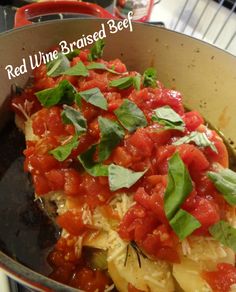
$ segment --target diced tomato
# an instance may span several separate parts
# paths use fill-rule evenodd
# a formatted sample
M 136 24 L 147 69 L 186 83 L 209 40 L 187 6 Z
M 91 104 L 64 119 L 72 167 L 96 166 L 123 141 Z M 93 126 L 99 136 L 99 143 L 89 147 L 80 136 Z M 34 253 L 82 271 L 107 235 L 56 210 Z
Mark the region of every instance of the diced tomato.
M 57 168 L 59 167 L 59 163 L 55 158 L 48 154 L 44 154 L 46 155 L 33 155 L 29 158 L 28 162 L 29 160 L 28 168 L 30 172 L 33 172 L 38 171 L 41 173 L 43 173 L 51 170 L 52 169 Z
M 145 192 L 144 188 L 139 188 L 135 194 L 134 196 L 134 200 L 136 201 L 146 209 L 151 211 L 155 214 L 159 221 L 164 223 L 168 224 L 164 211 L 164 199 L 163 201 L 164 193 L 164 189 L 162 185 L 160 191 L 161 192 L 155 192 L 154 194 L 150 195 L 149 195 Z
M 167 89 L 163 89 L 157 92 L 158 96 L 158 107 L 164 106 L 168 105 L 180 115 L 182 115 L 184 112 L 184 108 L 182 102 L 182 95 L 178 92 L 174 90 Z
M 158 222 L 154 217 L 154 216 L 147 216 L 148 212 L 145 208 L 138 204 L 135 205 L 129 209 L 123 218 L 119 226 L 119 233 L 122 238 L 126 240 L 135 240 L 135 236 L 136 234 L 140 240 L 143 236 L 145 236 L 146 231 L 151 231 L 155 227 Z M 150 222 L 153 224 L 149 224 L 145 225 L 144 223 L 145 219 L 150 219 L 154 222 Z M 135 232 L 137 228 L 138 232 Z M 153 217 L 154 220 L 152 220 L 152 217 Z
M 116 59 L 113 60 L 108 62 L 108 67 L 111 69 L 115 70 L 117 72 L 122 73 L 127 72 L 127 69 L 125 64 L 120 61 L 122 60 Z
M 90 80 L 89 81 L 87 77 L 85 80 L 81 81 L 79 85 L 80 91 L 83 91 L 97 87 L 98 88 L 103 92 L 108 90 L 108 85 L 109 83 L 108 76 L 107 72 L 106 72 L 101 74 L 97 73 L 96 76 L 96 78 L 94 78 Z
M 46 121 L 47 125 L 47 129 L 50 133 L 52 135 L 56 136 L 63 135 L 67 135 L 67 133 L 65 129 L 65 125 L 62 121 L 61 114 L 62 111 L 61 110 L 58 106 L 53 106 L 55 107 L 51 107 L 49 110 L 48 116 Z
M 157 147 L 168 144 L 169 140 L 170 142 L 171 137 L 175 135 L 177 131 L 169 130 L 164 130 L 162 126 L 156 123 L 155 123 L 147 128 L 148 136 L 150 137 L 153 142 L 155 147 Z
M 210 147 L 205 148 L 204 151 L 205 154 L 209 161 L 212 163 L 216 162 L 220 164 L 224 167 L 227 168 L 229 165 L 229 159 L 228 152 L 226 146 L 220 137 L 213 131 L 212 130 L 213 134 L 212 137 L 210 139 L 211 142 L 213 142 L 217 150 L 217 153 L 213 151 Z
M 155 255 L 155 259 L 159 260 L 163 260 L 168 262 L 171 263 L 180 263 L 180 258 L 177 251 L 176 247 L 172 248 L 168 247 L 160 247 L 162 248 L 158 249 Z
M 112 159 L 115 164 L 128 168 L 131 166 L 132 161 L 132 157 L 131 155 L 126 148 L 122 146 L 118 146 L 114 151 L 113 154 Z
M 70 280 L 72 275 L 73 275 L 75 268 L 75 266 L 73 264 L 69 263 L 64 263 L 63 265 L 58 267 L 54 270 L 53 271 L 49 276 L 52 279 L 56 281 L 60 282 L 64 284 L 68 284 Z
M 72 211 L 68 211 L 60 215 L 56 218 L 57 223 L 63 228 L 67 230 L 68 233 L 72 235 L 77 236 L 81 235 L 88 227 L 83 220 L 82 215 L 82 211 L 78 210 L 70 210 Z
M 176 236 L 175 236 L 173 232 L 170 231 L 166 225 L 162 224 L 163 225 L 160 225 L 151 232 L 153 233 L 147 234 L 146 238 L 142 241 L 141 245 L 144 250 L 155 259 L 165 260 L 165 261 L 178 263 L 180 260 L 179 256 L 176 250 L 176 245 L 178 241 Z
M 156 163 L 157 173 L 160 174 L 167 174 L 168 170 L 168 159 L 174 154 L 176 150 L 176 146 L 172 145 L 168 145 L 164 146 L 161 146 L 157 148 L 156 155 Z
M 71 196 L 78 196 L 80 193 L 80 186 L 82 179 L 81 180 L 81 175 L 76 170 L 72 169 L 67 169 L 65 172 L 65 179 L 64 190 L 66 195 Z
M 129 152 L 132 156 L 145 157 L 150 157 L 152 153 L 153 147 L 154 146 L 152 141 L 149 137 L 148 134 L 145 129 L 137 129 L 135 133 L 130 136 L 126 141 L 126 147 Z
M 47 178 L 43 175 L 37 174 L 38 175 L 33 175 L 33 181 L 35 189 L 35 193 L 38 195 L 43 195 L 49 192 L 50 190 L 51 192 L 50 186 L 49 186 Z
M 82 177 L 81 191 L 84 195 L 86 199 L 86 201 L 90 208 L 93 209 L 97 206 L 102 205 L 107 202 L 107 201 L 112 195 L 107 182 L 105 185 L 104 183 L 100 183 L 99 178 L 93 177 L 88 174 L 84 173 Z
M 88 56 L 90 53 L 91 52 L 87 49 L 83 50 L 81 50 L 79 54 L 79 59 L 80 57 L 81 61 L 86 62 L 88 60 Z
M 195 231 L 195 234 L 201 235 L 208 234 L 208 228 L 220 220 L 219 209 L 219 207 L 215 204 L 213 200 L 211 201 L 208 200 L 200 197 L 197 203 L 197 207 L 193 210 L 190 213 L 201 223 L 201 227 Z
M 204 123 L 204 121 L 201 115 L 196 111 L 189 111 L 191 112 L 184 113 L 182 117 L 182 118 L 185 123 L 186 127 L 188 131 L 195 131 L 200 125 Z
M 46 64 L 45 66 L 44 64 L 40 66 L 33 71 L 35 80 L 34 87 L 36 88 L 36 92 L 37 91 L 49 88 L 54 87 L 56 84 L 55 80 L 51 77 L 47 76 L 47 71 Z
M 236 269 L 233 265 L 226 263 L 220 263 L 216 265 L 218 266 L 216 271 L 207 271 L 203 272 L 203 277 L 208 283 L 210 285 L 214 292 L 230 292 L 231 290 L 231 285 L 236 284 Z
M 49 109 L 44 108 L 36 113 L 33 117 L 32 124 L 33 131 L 35 135 L 43 136 L 45 133 L 56 136 L 63 135 L 67 136 L 65 135 L 69 134 L 66 131 L 65 126 L 62 121 L 61 114 L 61 110 L 58 106 L 54 106 Z
M 194 209 L 198 206 L 198 199 L 199 199 L 197 195 L 197 192 L 194 188 L 191 193 L 190 193 L 185 201 L 182 206 L 183 209 L 189 212 L 190 211 Z
M 84 267 L 86 268 L 79 269 L 73 276 L 69 284 L 73 287 L 80 289 L 87 292 L 92 292 L 96 291 L 99 292 L 103 292 L 105 291 L 105 287 L 111 285 L 111 281 L 109 277 L 103 272 L 98 270 L 94 270 Z
M 177 151 L 178 151 L 183 161 L 188 167 L 191 174 L 198 173 L 199 173 L 207 169 L 209 166 L 210 165 L 206 157 L 205 156 L 196 146 L 188 144 L 184 144 L 177 147 Z
M 64 189 L 65 179 L 65 175 L 63 171 L 58 169 L 53 169 L 48 172 L 45 173 L 45 175 L 48 180 L 48 182 L 50 186 L 51 190 L 55 191 L 56 190 L 62 190 Z

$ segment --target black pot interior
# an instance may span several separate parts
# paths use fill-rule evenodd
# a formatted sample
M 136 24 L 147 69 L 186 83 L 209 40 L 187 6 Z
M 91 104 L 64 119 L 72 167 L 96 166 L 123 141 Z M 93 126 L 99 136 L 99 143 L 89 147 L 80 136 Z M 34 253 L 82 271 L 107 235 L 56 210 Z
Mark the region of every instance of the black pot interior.
M 34 201 L 34 191 L 28 174 L 23 171 L 23 164 L 24 160 L 23 153 L 25 146 L 23 134 L 16 128 L 13 121 L 10 121 L 1 132 L 0 155 L 0 223 L 0 250 L 12 258 L 37 272 L 45 275 L 49 274 L 51 270 L 46 259 L 49 252 L 55 243 L 59 235 L 59 230 L 53 222 L 44 212 L 40 207 L 39 203 Z

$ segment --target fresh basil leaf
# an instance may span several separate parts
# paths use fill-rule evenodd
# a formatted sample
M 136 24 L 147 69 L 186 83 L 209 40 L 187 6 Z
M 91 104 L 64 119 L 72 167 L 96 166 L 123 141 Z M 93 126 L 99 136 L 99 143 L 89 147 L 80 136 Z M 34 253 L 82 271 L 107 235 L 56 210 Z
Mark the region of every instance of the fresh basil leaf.
M 72 59 L 76 57 L 80 54 L 80 50 L 78 49 L 76 49 L 71 52 L 64 55 L 68 58 L 68 60 L 72 61 L 70 60 L 74 60 Z
M 84 66 L 83 62 L 79 61 L 75 66 L 71 67 L 62 73 L 65 75 L 74 76 L 83 76 L 85 77 L 89 75 L 89 72 L 85 65 Z
M 136 90 L 140 90 L 141 86 L 141 77 L 139 74 L 133 77 L 133 85 Z
M 184 210 L 180 209 L 169 222 L 172 228 L 175 232 L 179 238 L 181 240 L 185 239 L 188 236 L 195 230 L 200 227 L 201 227 L 201 223 L 193 216 L 189 213 Z
M 47 70 L 47 75 L 51 77 L 56 77 L 62 75 L 64 71 L 70 68 L 70 63 L 68 59 L 67 59 L 65 55 L 60 52 L 59 51 L 57 59 L 51 61 L 46 64 Z
M 106 160 L 110 155 L 112 151 L 121 141 L 124 137 L 125 133 L 122 127 L 117 123 L 111 120 L 101 117 L 99 117 L 98 120 L 101 136 L 100 142 L 98 145 L 98 159 L 100 162 Z
M 101 39 L 95 42 L 95 43 L 90 50 L 89 59 L 90 61 L 95 60 L 101 58 L 103 54 L 103 51 L 105 44 L 104 40 Z
M 62 161 L 66 160 L 69 156 L 71 154 L 72 150 L 77 148 L 79 143 L 78 139 L 78 135 L 75 135 L 69 142 L 63 145 L 59 146 L 54 149 L 48 152 L 53 155 L 55 159 L 61 162 Z
M 97 146 L 96 144 L 92 146 L 86 151 L 78 156 L 78 159 L 86 171 L 87 172 L 92 176 L 108 176 L 108 166 L 103 164 L 94 162 L 94 160 L 93 158 L 96 151 Z
M 236 173 L 233 171 L 229 169 L 224 169 L 218 172 L 213 172 L 211 171 L 207 173 L 208 176 L 213 183 L 217 190 L 222 194 L 224 198 L 230 205 L 235 206 L 236 204 Z
M 108 68 L 105 64 L 101 63 L 93 62 L 94 63 L 90 63 L 88 66 L 87 64 L 87 69 L 92 70 L 104 70 L 114 74 L 119 74 L 121 73 L 117 72 L 112 69 Z
M 201 133 L 196 131 L 194 131 L 190 133 L 190 134 L 179 139 L 175 142 L 174 141 L 173 145 L 179 145 L 188 143 L 193 142 L 198 146 L 201 147 L 207 147 L 209 146 L 214 152 L 218 153 L 218 152 L 213 142 L 211 142 L 208 138 L 205 133 Z
M 170 107 L 168 106 L 163 106 L 154 110 L 154 115 L 152 116 L 152 120 L 155 121 L 164 126 L 165 129 L 173 129 L 181 131 L 184 131 L 185 124 L 181 117 Z
M 79 105 L 80 103 L 80 99 L 82 98 L 87 102 L 91 104 L 104 110 L 107 110 L 107 101 L 104 96 L 100 90 L 100 89 L 95 87 L 95 88 L 90 89 L 85 91 L 80 91 L 76 96 L 76 101 Z
M 219 221 L 209 228 L 209 232 L 212 236 L 215 239 L 224 245 L 230 248 L 235 252 L 236 252 L 236 229 L 231 226 L 228 222 L 224 221 Z
M 165 213 L 168 219 L 171 220 L 177 212 L 182 204 L 191 192 L 193 187 L 190 175 L 178 152 L 176 152 L 169 160 L 168 164 L 168 168 L 167 187 L 164 196 L 164 207 Z
M 117 88 L 122 90 L 123 89 L 130 88 L 128 87 L 133 86 L 133 77 L 131 76 L 127 76 L 129 77 L 124 77 L 110 81 L 109 86 L 113 87 L 117 87 Z
M 108 174 L 109 186 L 111 191 L 115 191 L 121 188 L 128 188 L 135 184 L 145 173 L 148 170 L 146 170 L 142 172 L 135 172 L 129 169 L 113 164 L 110 164 L 108 168 Z
M 75 108 L 65 105 L 63 107 L 64 109 L 62 113 L 62 118 L 64 123 L 67 124 L 73 124 L 75 128 L 77 134 L 79 135 L 86 132 L 87 128 L 87 122 L 86 120 L 80 111 L 75 109 Z
M 130 132 L 132 132 L 136 130 L 136 129 L 140 127 L 144 127 L 147 125 L 147 121 L 145 116 L 143 112 L 139 109 L 135 103 L 127 99 L 126 98 L 119 108 L 114 111 L 115 114 L 120 122 L 123 126 L 125 128 Z
M 147 68 L 144 73 L 143 76 L 143 83 L 144 87 L 157 87 L 157 73 L 155 68 Z
M 58 85 L 53 88 L 44 89 L 44 90 L 36 92 L 35 94 L 38 99 L 43 106 L 48 107 L 55 106 L 53 105 L 60 104 L 67 104 L 71 105 L 74 101 L 76 90 L 70 82 L 66 80 L 62 80 Z

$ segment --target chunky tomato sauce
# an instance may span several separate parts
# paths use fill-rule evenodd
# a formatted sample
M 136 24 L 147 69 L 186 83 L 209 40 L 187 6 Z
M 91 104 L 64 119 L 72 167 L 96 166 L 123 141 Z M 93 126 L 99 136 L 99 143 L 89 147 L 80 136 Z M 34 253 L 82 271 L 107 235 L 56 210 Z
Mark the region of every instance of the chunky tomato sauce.
M 134 203 L 122 219 L 117 229 L 120 237 L 126 241 L 134 241 L 150 257 L 155 260 L 162 260 L 172 263 L 179 263 L 180 259 L 177 248 L 179 239 L 171 227 L 164 211 L 164 196 L 167 185 L 168 162 L 173 153 L 178 152 L 189 172 L 193 183 L 193 189 L 181 208 L 193 216 L 201 223 L 201 227 L 194 231 L 195 235 L 209 236 L 208 228 L 220 220 L 224 220 L 228 206 L 206 174 L 207 171 L 212 170 L 214 163 L 219 163 L 224 167 L 228 167 L 228 155 L 225 145 L 215 131 L 207 129 L 203 124 L 203 119 L 197 111 L 185 111 L 181 94 L 177 91 L 165 88 L 159 81 L 155 87 L 146 87 L 142 86 L 139 91 L 132 86 L 124 89 L 109 86 L 110 81 L 118 78 L 119 76 L 103 70 L 89 70 L 88 77 L 63 75 L 58 77 L 48 77 L 46 65 L 42 65 L 34 71 L 34 83 L 33 87 L 25 89 L 22 94 L 14 97 L 12 101 L 13 108 L 20 117 L 25 118 L 19 107 L 30 103 L 27 113 L 31 116 L 33 133 L 40 138 L 33 141 L 28 141 L 24 152 L 25 156 L 24 170 L 31 174 L 36 194 L 42 197 L 52 191 L 63 191 L 66 196 L 76 201 L 76 208 L 67 211 L 57 217 L 57 223 L 70 234 L 67 238 L 61 238 L 49 256 L 49 262 L 54 270 L 50 277 L 68 285 L 88 291 L 102 291 L 112 283 L 106 272 L 92 269 L 86 262 L 86 257 L 77 255 L 74 250 L 74 246 L 77 236 L 82 236 L 94 228 L 91 224 L 85 223 L 82 217 L 81 207 L 86 203 L 92 213 L 97 206 L 102 206 L 104 214 L 108 217 L 115 218 L 119 217 L 108 205 L 109 200 L 117 193 L 124 192 L 133 195 Z M 144 114 L 149 124 L 145 127 L 140 127 L 130 134 L 127 130 L 124 138 L 115 148 L 103 164 L 108 165 L 112 163 L 138 172 L 147 170 L 143 177 L 138 180 L 133 186 L 112 192 L 107 177 L 95 177 L 86 172 L 81 166 L 77 157 L 91 146 L 98 143 L 101 135 L 98 123 L 98 117 L 103 117 L 114 121 L 118 121 L 114 111 L 120 106 L 125 98 L 135 103 Z M 58 161 L 49 153 L 76 133 L 73 124 L 64 124 L 61 116 L 62 110 L 62 105 L 56 105 L 46 108 L 41 105 L 34 93 L 49 88 L 55 87 L 60 81 L 67 79 L 79 92 L 98 87 L 107 101 L 108 107 L 106 111 L 83 100 L 80 109 L 87 122 L 87 131 L 80 136 L 78 145 L 64 161 Z M 206 272 L 203 276 L 215 291 L 228 292 L 231 284 L 236 282 L 235 268 L 220 263 L 216 272 Z M 164 129 L 163 125 L 152 121 L 153 110 L 168 105 L 181 117 L 185 124 L 184 132 L 172 129 Z M 193 143 L 175 146 L 173 142 L 195 130 L 206 134 L 208 138 L 216 146 L 217 154 L 209 147 L 200 147 Z M 127 72 L 126 66 L 118 59 L 107 62 L 101 59 L 95 60 L 120 73 L 124 73 L 128 76 L 135 76 L 136 72 Z M 89 50 L 85 50 L 71 60 L 71 67 L 81 61 L 86 65 L 91 63 L 88 59 Z M 140 291 L 130 284 L 128 291 Z M 72 107 L 77 109 L 78 105 L 74 103 Z

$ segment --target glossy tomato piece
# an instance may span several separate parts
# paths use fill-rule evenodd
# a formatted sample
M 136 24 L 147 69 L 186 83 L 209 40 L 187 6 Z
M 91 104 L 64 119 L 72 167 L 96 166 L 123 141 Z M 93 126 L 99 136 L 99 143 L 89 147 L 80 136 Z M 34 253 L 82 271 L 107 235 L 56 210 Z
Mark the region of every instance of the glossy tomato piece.
M 210 201 L 206 199 L 200 197 L 197 203 L 197 207 L 193 210 L 190 213 L 201 223 L 201 227 L 195 231 L 195 234 L 201 235 L 208 234 L 208 228 L 220 220 L 220 214 L 218 205 L 212 200 Z
M 65 174 L 63 170 L 57 169 L 53 169 L 48 172 L 45 173 L 45 177 L 48 179 L 48 183 L 52 191 L 61 190 L 65 189 L 64 188 L 65 180 Z
M 128 151 L 126 147 L 122 146 L 118 146 L 113 152 L 112 159 L 113 162 L 118 165 L 128 168 L 131 166 L 132 162 L 132 156 Z
M 206 157 L 202 152 L 202 151 L 197 148 L 196 146 L 188 144 L 184 144 L 177 147 L 177 151 L 178 151 L 184 163 L 185 163 L 189 170 L 191 174 L 198 173 L 203 171 L 207 169 L 210 165 Z
M 167 89 L 163 89 L 158 92 L 158 107 L 169 105 L 170 107 L 180 115 L 182 115 L 184 112 L 184 108 L 182 102 L 182 96 L 178 91 Z
M 164 208 L 164 199 L 163 201 L 164 195 L 164 188 L 160 188 L 162 189 L 158 192 L 152 191 L 154 192 L 150 195 L 143 189 L 145 188 L 139 188 L 135 194 L 134 196 L 134 200 L 144 207 L 145 207 L 145 209 L 152 211 L 155 215 L 158 218 L 159 222 L 167 223 L 168 225 L 168 222 L 165 215 Z
M 154 217 L 154 216 L 147 216 L 148 212 L 144 207 L 139 204 L 135 205 L 129 209 L 123 218 L 119 226 L 119 234 L 123 239 L 131 241 L 136 239 L 136 235 L 140 240 L 143 236 L 145 236 L 146 232 L 150 232 L 155 227 L 158 222 Z M 152 223 L 152 225 L 149 221 L 147 225 L 144 223 L 146 219 L 151 219 Z M 152 217 L 153 217 L 154 220 L 152 220 Z M 150 211 L 149 214 L 150 215 Z
M 210 142 L 211 140 L 214 144 L 217 150 L 217 153 L 213 151 L 210 147 L 205 148 L 204 151 L 204 152 L 210 163 L 215 163 L 215 162 L 220 164 L 224 167 L 227 168 L 229 165 L 229 157 L 228 153 L 227 148 L 220 136 L 214 131 L 212 131 L 212 135 L 210 138 Z
M 35 68 L 33 72 L 35 80 L 34 86 L 37 92 L 38 91 L 45 89 L 54 87 L 56 84 L 56 80 L 55 82 L 54 78 L 47 76 L 47 69 L 45 64 L 44 64 L 40 66 L 36 68 Z
M 105 287 L 107 287 L 111 285 L 111 281 L 110 279 L 105 272 L 97 270 L 93 270 L 89 268 L 85 267 L 84 267 L 75 272 L 69 284 L 73 287 L 80 289 L 87 292 L 92 292 L 96 291 L 99 292 L 103 292 L 105 291 Z
M 142 241 L 141 245 L 144 250 L 150 255 L 154 258 L 157 259 L 163 260 L 174 263 L 178 263 L 180 260 L 179 256 L 176 250 L 178 240 L 176 236 L 174 234 L 166 225 L 162 224 L 157 227 L 149 234 L 147 234 L 146 238 Z
M 204 123 L 204 121 L 201 115 L 196 111 L 189 111 L 191 112 L 184 113 L 182 117 L 182 118 L 185 123 L 186 127 L 188 131 L 195 131 L 200 125 Z
M 132 156 L 138 156 L 139 158 L 150 157 L 152 153 L 153 147 L 154 147 L 153 142 L 150 138 L 148 134 L 145 129 L 137 129 L 135 133 L 130 136 L 126 141 L 126 147 L 129 152 Z
M 31 176 L 33 177 L 33 181 L 35 190 L 35 193 L 38 195 L 42 195 L 47 194 L 50 190 L 51 192 L 51 189 L 48 182 L 47 178 L 43 175 L 39 174 Z
M 230 289 L 232 284 L 236 284 L 236 269 L 233 265 L 226 263 L 221 263 L 217 264 L 217 270 L 215 271 L 211 271 L 207 272 L 206 270 L 203 274 L 203 277 L 208 283 L 210 285 L 214 292 L 228 292 L 233 291 Z
M 67 211 L 56 218 L 57 223 L 68 232 L 72 235 L 77 236 L 81 235 L 88 227 L 88 225 L 83 220 L 83 214 L 81 210 L 70 210 L 72 211 Z
M 77 171 L 74 169 L 66 169 L 64 173 L 65 178 L 64 191 L 67 196 L 79 196 L 80 194 L 80 185 L 82 181 L 81 176 L 78 171 Z
M 115 59 L 108 62 L 108 67 L 111 69 L 115 70 L 116 72 L 123 73 L 127 72 L 127 69 L 125 64 L 120 61 L 122 60 L 118 59 Z

